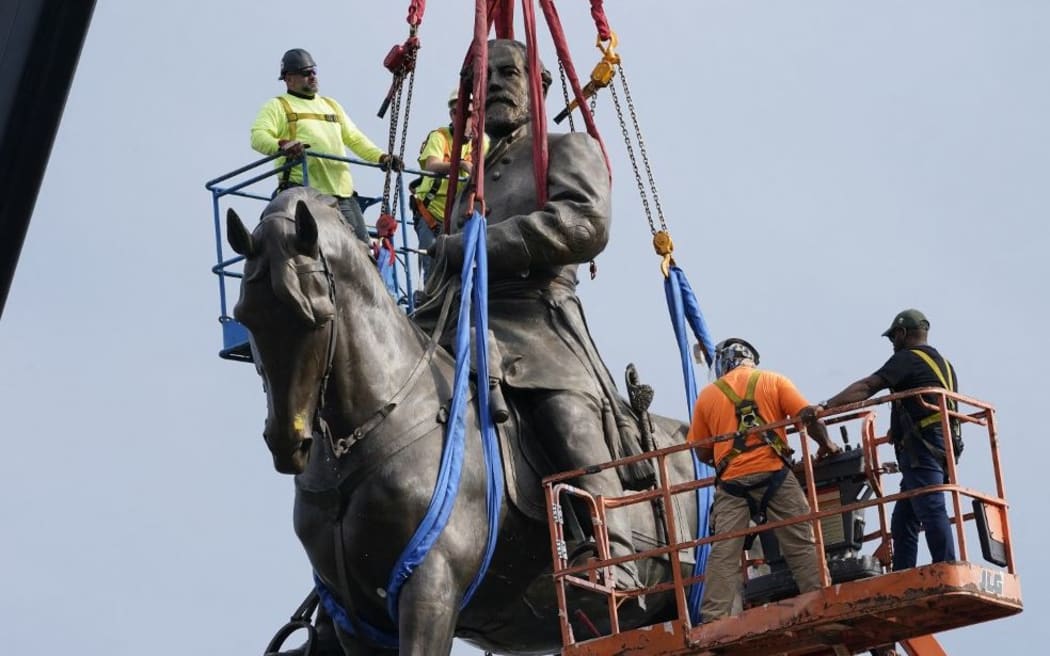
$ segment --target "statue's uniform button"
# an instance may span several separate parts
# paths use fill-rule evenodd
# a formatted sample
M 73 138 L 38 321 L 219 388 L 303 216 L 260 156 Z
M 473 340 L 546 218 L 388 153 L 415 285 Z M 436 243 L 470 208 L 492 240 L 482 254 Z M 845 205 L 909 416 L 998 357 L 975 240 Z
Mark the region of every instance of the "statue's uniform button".
M 505 157 L 500 160 L 502 164 L 506 165 L 510 164 L 512 160 L 508 157 Z
M 495 181 L 496 180 L 500 179 L 502 176 L 502 172 L 497 170 L 492 173 L 492 177 Z

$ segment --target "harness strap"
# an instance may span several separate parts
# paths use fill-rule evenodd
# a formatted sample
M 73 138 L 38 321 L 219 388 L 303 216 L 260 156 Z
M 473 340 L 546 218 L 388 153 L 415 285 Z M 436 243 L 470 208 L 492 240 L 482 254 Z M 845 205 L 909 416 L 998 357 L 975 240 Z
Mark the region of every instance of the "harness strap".
M 322 100 L 326 102 L 332 110 L 332 114 L 308 113 L 299 113 L 294 111 L 286 98 L 278 95 L 277 99 L 282 106 L 288 123 L 289 133 L 289 139 L 292 140 L 296 139 L 297 131 L 297 124 L 299 120 L 322 120 L 328 122 L 336 123 L 340 122 L 337 108 L 333 100 L 327 97 L 322 97 Z
M 954 386 L 952 385 L 953 375 L 951 364 L 947 359 L 943 359 L 946 369 L 944 373 L 931 356 L 921 349 L 909 349 L 915 354 L 923 360 L 934 373 L 940 382 L 942 387 L 950 391 L 955 392 Z M 941 413 L 938 411 L 926 417 L 918 422 L 919 428 L 925 428 L 941 421 Z M 957 409 L 957 400 L 948 398 L 947 401 L 948 408 L 953 411 Z
M 768 522 L 767 510 L 770 502 L 790 471 L 788 467 L 783 468 L 754 483 L 746 485 L 731 480 L 721 482 L 721 489 L 731 495 L 743 499 L 747 502 L 751 519 L 758 527 Z M 763 486 L 767 487 L 760 500 L 756 502 L 750 492 Z M 757 534 L 750 534 L 745 538 L 744 549 L 750 550 Z
M 443 220 L 438 220 L 429 209 L 429 204 L 434 198 L 428 193 L 426 197 L 421 201 L 416 195 L 410 196 L 410 202 L 413 208 L 424 220 L 428 227 L 432 230 L 436 231 Z
M 434 230 L 443 222 L 444 217 L 435 217 L 429 208 L 431 204 L 442 191 L 443 186 L 447 195 L 447 187 L 448 173 L 434 176 L 423 176 L 417 186 L 417 191 L 422 190 L 422 198 L 415 196 L 415 205 L 418 212 L 424 219 L 429 227 Z M 454 139 L 451 130 L 447 127 L 439 127 L 429 134 L 438 133 L 443 136 L 443 160 L 446 164 L 452 161 L 452 147 Z M 464 158 L 473 160 L 471 143 L 467 142 L 462 148 L 467 152 L 463 153 Z
M 345 547 L 343 537 L 343 518 L 340 516 L 334 528 L 334 546 L 338 583 L 340 590 L 348 594 L 344 600 L 346 608 L 339 604 L 332 593 L 314 572 L 315 588 L 322 605 L 332 619 L 342 630 L 350 635 L 359 637 L 374 645 L 387 649 L 396 649 L 399 645 L 398 636 L 368 624 L 354 612 L 349 595 L 350 581 L 346 565 Z
M 344 437 L 332 440 L 333 453 L 338 458 L 350 451 L 354 445 L 366 437 L 379 427 L 412 390 L 416 382 L 427 368 L 425 365 L 431 361 L 437 348 L 441 329 L 447 319 L 453 295 L 451 287 L 444 298 L 435 333 L 431 336 L 428 346 L 401 387 L 389 401 L 373 413 L 367 420 Z M 334 346 L 335 340 L 333 327 L 333 336 L 330 341 L 329 361 L 324 380 L 326 384 L 334 358 Z M 322 426 L 322 430 L 328 435 L 327 425 L 318 414 L 318 421 Z M 327 269 L 327 264 L 322 255 L 322 261 Z M 322 399 L 325 386 L 323 382 L 322 391 Z
M 333 114 L 301 113 L 294 112 L 288 100 L 282 95 L 276 98 L 284 110 L 289 132 L 289 140 L 295 140 L 297 136 L 297 129 L 298 121 L 302 119 L 321 120 L 329 122 L 340 122 L 338 109 L 333 100 L 327 97 L 321 97 L 332 110 Z M 293 185 L 290 181 L 292 168 L 288 168 L 283 171 L 277 190 L 284 190 Z
M 716 480 L 721 480 L 722 475 L 734 459 L 743 453 L 765 446 L 770 447 L 787 466 L 791 466 L 790 457 L 791 449 L 774 430 L 768 430 L 759 434 L 760 442 L 747 444 L 748 431 L 757 426 L 767 423 L 760 413 L 754 397 L 761 371 L 755 368 L 748 377 L 745 391 L 745 395 L 742 399 L 722 377 L 713 383 L 734 405 L 738 421 L 738 427 L 730 450 L 716 465 Z

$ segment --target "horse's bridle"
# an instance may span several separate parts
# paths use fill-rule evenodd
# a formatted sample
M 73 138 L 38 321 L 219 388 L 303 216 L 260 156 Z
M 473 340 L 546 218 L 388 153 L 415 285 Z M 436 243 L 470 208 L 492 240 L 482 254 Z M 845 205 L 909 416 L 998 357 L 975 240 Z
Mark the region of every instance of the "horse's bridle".
M 369 416 L 367 420 L 344 437 L 336 438 L 321 414 L 325 406 L 327 389 L 333 368 L 337 342 L 337 326 L 338 305 L 336 295 L 335 277 L 319 240 L 317 246 L 320 269 L 315 268 L 315 264 L 295 266 L 296 274 L 323 273 L 327 282 L 329 299 L 332 304 L 334 315 L 329 321 L 330 325 L 324 373 L 319 384 L 318 403 L 313 422 L 319 430 L 329 441 L 335 457 L 339 458 L 349 452 L 351 448 L 377 428 L 409 394 L 436 352 L 439 337 L 447 319 L 454 293 L 454 286 L 449 286 L 445 293 L 438 320 L 427 347 L 400 388 L 390 400 Z M 283 213 L 275 213 L 263 217 L 260 222 L 273 218 L 281 218 L 294 222 L 293 218 Z

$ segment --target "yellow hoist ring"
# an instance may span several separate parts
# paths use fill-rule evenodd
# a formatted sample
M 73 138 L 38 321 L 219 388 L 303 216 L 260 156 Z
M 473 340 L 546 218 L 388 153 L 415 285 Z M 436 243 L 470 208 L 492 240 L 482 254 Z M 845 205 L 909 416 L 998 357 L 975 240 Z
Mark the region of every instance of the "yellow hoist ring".
M 653 246 L 655 251 L 661 258 L 660 269 L 665 278 L 669 277 L 669 267 L 675 264 L 672 254 L 674 249 L 674 245 L 670 235 L 667 231 L 661 230 L 653 234 Z

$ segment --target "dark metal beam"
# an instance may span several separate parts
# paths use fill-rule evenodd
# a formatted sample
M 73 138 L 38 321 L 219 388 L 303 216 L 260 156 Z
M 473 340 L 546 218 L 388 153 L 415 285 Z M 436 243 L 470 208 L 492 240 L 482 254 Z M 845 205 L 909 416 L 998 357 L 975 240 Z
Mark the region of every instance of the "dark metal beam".
M 0 317 L 3 310 L 75 70 L 95 6 L 95 0 L 3 0 L 0 4 L 0 89 L 4 90 L 0 95 Z

